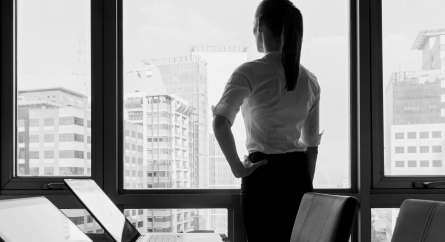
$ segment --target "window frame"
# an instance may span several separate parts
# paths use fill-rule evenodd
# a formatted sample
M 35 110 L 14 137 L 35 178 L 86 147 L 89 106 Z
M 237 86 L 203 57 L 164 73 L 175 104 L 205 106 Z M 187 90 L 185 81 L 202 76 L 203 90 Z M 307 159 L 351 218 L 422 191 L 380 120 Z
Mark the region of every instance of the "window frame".
M 445 176 L 424 175 L 410 176 L 385 176 L 384 171 L 384 117 L 384 113 L 383 72 L 383 61 L 382 26 L 383 22 L 382 17 L 382 0 L 370 1 L 370 21 L 371 41 L 370 45 L 371 53 L 371 61 L 370 66 L 372 71 L 371 76 L 372 109 L 373 149 L 373 188 L 378 189 L 404 189 L 405 191 L 412 190 L 409 192 L 416 193 L 422 190 L 413 188 L 414 182 L 428 182 L 445 180 Z M 445 188 L 436 188 L 434 189 L 426 189 L 427 191 L 423 191 L 420 193 L 445 193 Z M 418 151 L 420 152 L 420 147 Z

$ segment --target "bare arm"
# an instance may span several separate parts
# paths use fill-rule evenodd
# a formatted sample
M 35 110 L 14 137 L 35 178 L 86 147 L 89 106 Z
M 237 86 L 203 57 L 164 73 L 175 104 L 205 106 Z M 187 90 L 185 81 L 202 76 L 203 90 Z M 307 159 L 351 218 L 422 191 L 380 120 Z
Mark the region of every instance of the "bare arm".
M 305 152 L 306 156 L 308 161 L 310 174 L 312 179 L 313 180 L 315 172 L 316 167 L 316 163 L 318 154 L 318 146 L 314 146 L 316 147 L 307 147 L 307 149 Z
M 231 129 L 231 124 L 225 117 L 218 115 L 214 115 L 213 124 L 213 128 L 215 136 L 220 146 L 223 153 L 231 168 L 233 175 L 238 178 L 247 176 L 251 174 L 256 168 L 267 163 L 267 160 L 264 160 L 257 163 L 251 163 L 250 161 L 246 161 L 242 162 L 239 158 L 236 148 L 234 138 Z

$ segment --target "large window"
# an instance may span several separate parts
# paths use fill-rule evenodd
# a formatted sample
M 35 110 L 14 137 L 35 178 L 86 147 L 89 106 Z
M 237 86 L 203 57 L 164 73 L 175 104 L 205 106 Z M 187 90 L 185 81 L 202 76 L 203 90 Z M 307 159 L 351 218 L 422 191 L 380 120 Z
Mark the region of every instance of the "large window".
M 445 3 L 441 1 L 432 1 L 398 0 L 394 1 L 383 1 L 382 12 L 383 72 L 384 146 L 384 174 L 389 177 L 412 176 L 418 175 L 429 176 L 445 176 L 445 168 L 438 165 L 443 162 L 442 147 L 445 143 L 441 133 L 445 128 L 445 39 L 445 15 L 442 14 L 445 9 Z M 399 161 L 408 162 L 408 166 L 398 166 Z M 398 152 L 405 147 L 408 152 Z
M 44 0 L 40 1 L 28 0 L 16 0 L 17 24 L 17 56 L 17 117 L 17 148 L 16 171 L 15 176 L 90 176 L 91 161 L 79 153 L 91 152 L 91 147 L 87 146 L 83 136 L 91 136 L 91 130 L 83 120 L 91 120 L 91 91 L 90 19 L 90 0 Z
M 214 136 L 211 126 L 212 117 L 211 106 L 217 104 L 227 81 L 234 69 L 245 62 L 260 58 L 264 55 L 257 52 L 252 31 L 254 14 L 258 1 L 248 1 L 240 5 L 238 1 L 211 2 L 204 1 L 127 1 L 123 0 L 123 64 L 124 148 L 125 159 L 143 159 L 142 163 L 134 164 L 124 163 L 124 189 L 177 188 L 239 188 L 241 180 L 234 177 Z M 338 2 L 322 1 L 326 8 L 317 8 L 318 3 L 306 1 L 296 3 L 303 13 L 305 24 L 302 64 L 315 73 L 321 86 L 321 132 L 325 130 L 320 148 L 314 187 L 319 188 L 350 188 L 350 158 L 348 38 L 348 9 L 346 0 Z M 240 160 L 248 153 L 245 147 L 246 136 L 242 115 L 239 113 L 232 128 Z M 322 14 L 330 21 L 320 26 L 318 18 Z M 143 176 L 133 176 L 131 171 L 142 171 Z M 237 11 L 231 11 L 231 5 L 237 6 Z M 225 12 L 231 12 L 230 19 Z M 157 172 L 157 176 L 147 175 Z M 135 133 L 142 134 L 136 138 Z M 136 144 L 140 149 L 134 150 Z

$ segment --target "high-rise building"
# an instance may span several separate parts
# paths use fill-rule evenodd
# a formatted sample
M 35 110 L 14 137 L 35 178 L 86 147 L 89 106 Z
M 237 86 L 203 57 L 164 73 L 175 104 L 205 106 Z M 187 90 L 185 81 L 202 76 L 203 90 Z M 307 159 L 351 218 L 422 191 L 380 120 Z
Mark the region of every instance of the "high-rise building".
M 189 105 L 193 108 L 191 115 L 191 121 L 192 125 L 190 132 L 192 136 L 189 141 L 191 158 L 190 162 L 191 166 L 190 174 L 191 180 L 191 188 L 208 188 L 208 156 L 207 152 L 208 138 L 208 127 L 207 108 L 208 104 L 207 79 L 207 71 L 206 62 L 199 58 L 191 56 L 150 60 L 145 62 L 148 66 L 153 65 L 159 68 L 163 82 L 168 93 L 173 94 L 187 101 Z
M 152 65 L 148 65 L 141 69 L 126 73 L 124 84 L 124 104 L 125 112 L 124 135 L 125 139 L 124 148 L 124 189 L 180 188 L 190 188 L 190 147 L 189 143 L 190 137 L 189 131 L 191 124 L 190 118 L 194 109 L 182 98 L 167 93 L 159 69 Z M 125 215 L 140 232 L 179 232 L 193 230 L 192 218 L 190 209 L 131 209 L 125 211 Z
M 18 90 L 17 130 L 18 154 L 17 163 L 18 161 L 17 172 L 18 176 L 91 176 L 91 114 L 86 96 L 65 88 L 45 88 L 47 89 Z
M 411 49 L 423 51 L 422 71 L 394 72 L 385 90 L 385 175 L 425 175 L 444 174 L 445 170 L 443 150 L 445 143 L 445 92 L 445 44 L 445 29 L 440 30 L 434 30 L 420 31 Z

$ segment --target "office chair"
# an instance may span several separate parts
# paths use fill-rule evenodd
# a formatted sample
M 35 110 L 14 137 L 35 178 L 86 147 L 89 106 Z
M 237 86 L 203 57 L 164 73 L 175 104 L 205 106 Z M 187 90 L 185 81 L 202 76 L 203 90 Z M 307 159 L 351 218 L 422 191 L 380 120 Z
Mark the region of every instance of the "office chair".
M 393 234 L 391 242 L 441 242 L 445 241 L 445 202 L 424 200 L 408 199 L 403 202 L 401 206 Z
M 301 202 L 293 229 L 291 240 L 291 242 L 348 242 L 350 237 L 351 232 L 359 207 L 359 202 L 355 197 L 320 194 L 311 192 L 304 195 Z

